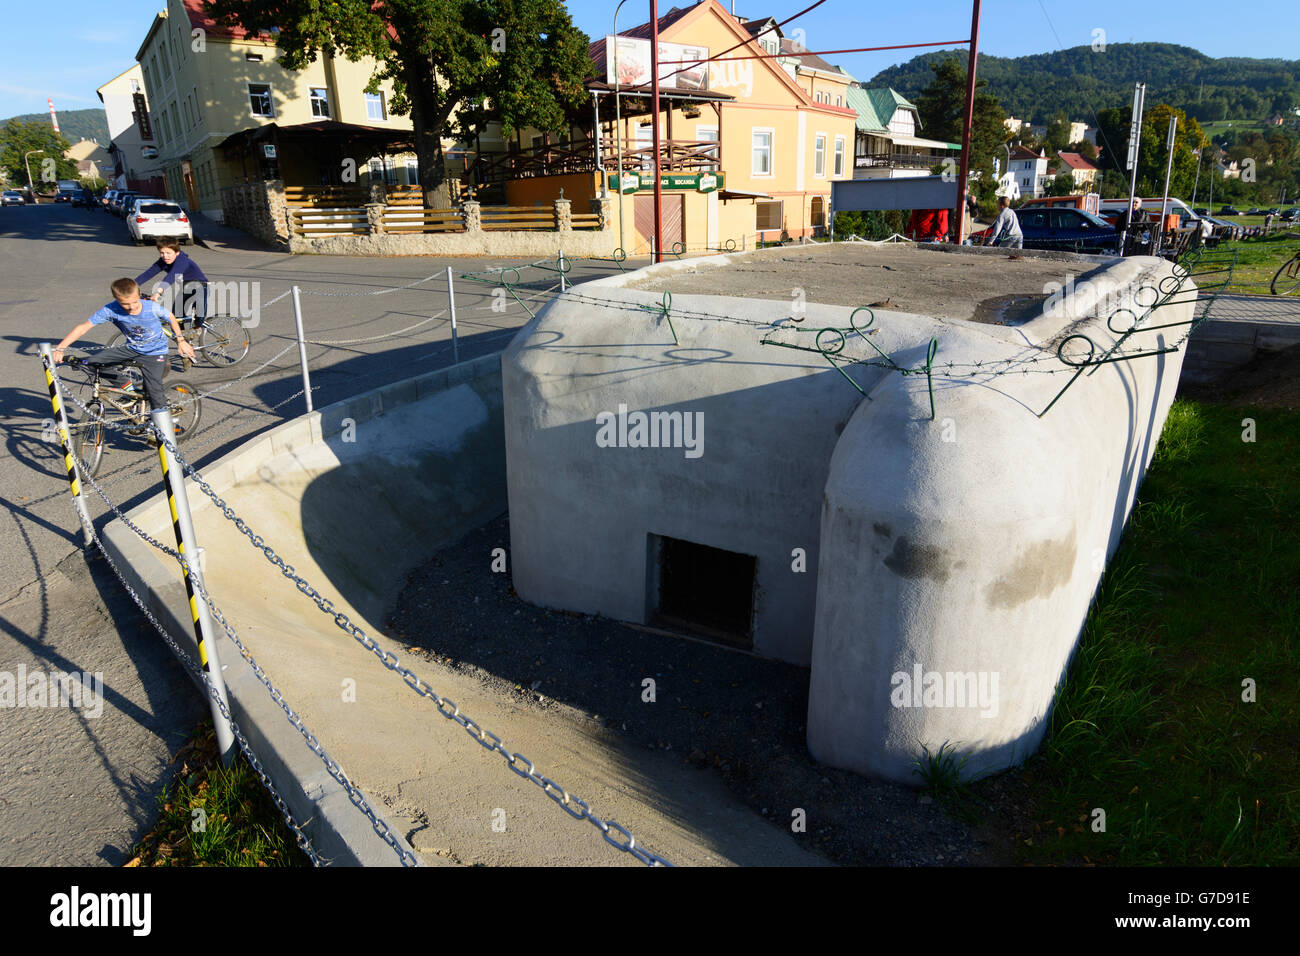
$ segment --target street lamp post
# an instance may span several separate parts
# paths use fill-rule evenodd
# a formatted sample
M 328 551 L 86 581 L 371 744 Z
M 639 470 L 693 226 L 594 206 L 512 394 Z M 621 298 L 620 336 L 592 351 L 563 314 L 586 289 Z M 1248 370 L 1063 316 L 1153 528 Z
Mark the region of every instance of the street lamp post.
M 619 246 L 626 253 L 624 233 L 624 179 L 623 152 L 622 148 L 623 134 L 621 119 L 621 78 L 619 67 L 617 18 L 622 6 L 628 0 L 620 0 L 614 15 L 614 61 L 616 108 L 616 120 L 615 129 L 618 170 L 619 214 Z
M 27 175 L 29 191 L 32 196 L 34 202 L 35 200 L 35 193 L 33 185 L 28 157 L 33 154 L 40 153 L 44 153 L 44 150 L 37 149 L 28 151 L 24 153 L 24 162 Z

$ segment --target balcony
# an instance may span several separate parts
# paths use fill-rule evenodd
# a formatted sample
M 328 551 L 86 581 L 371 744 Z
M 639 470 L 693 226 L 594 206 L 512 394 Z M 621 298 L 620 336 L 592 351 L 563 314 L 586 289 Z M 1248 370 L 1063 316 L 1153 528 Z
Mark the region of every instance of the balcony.
M 543 145 L 528 149 L 505 153 L 483 154 L 475 165 L 475 177 L 480 187 L 514 180 L 582 172 L 594 172 L 598 169 L 592 140 L 556 145 Z M 665 172 L 694 172 L 721 168 L 719 141 L 685 140 L 660 140 L 660 169 Z M 653 163 L 654 147 L 645 140 L 624 138 L 622 142 L 621 169 L 632 171 L 649 170 Z M 600 168 L 617 173 L 620 168 L 617 139 L 605 138 L 601 142 Z
M 918 152 L 906 151 L 863 154 L 855 157 L 855 168 L 862 169 L 881 167 L 903 169 L 920 169 L 929 170 L 936 166 L 942 166 L 946 160 L 957 161 L 958 155 L 950 152 Z

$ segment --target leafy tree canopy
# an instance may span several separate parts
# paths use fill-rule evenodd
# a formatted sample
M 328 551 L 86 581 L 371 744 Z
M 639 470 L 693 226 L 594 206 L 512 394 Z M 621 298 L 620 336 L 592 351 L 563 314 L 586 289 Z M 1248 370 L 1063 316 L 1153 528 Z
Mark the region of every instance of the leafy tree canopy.
M 289 69 L 302 69 L 322 54 L 356 60 L 372 56 L 378 63 L 367 90 L 375 92 L 382 81 L 392 82 L 391 112 L 411 116 L 426 204 L 438 204 L 437 190 L 444 178 L 441 144 L 443 135 L 469 141 L 491 121 L 500 121 L 507 134 L 527 125 L 554 132 L 566 128 L 569 114 L 586 104 L 584 81 L 596 71 L 588 53 L 589 38 L 573 25 L 562 0 L 330 0 L 207 0 L 209 11 L 220 22 L 250 27 L 277 24 L 278 63 Z
M 949 57 L 932 64 L 933 80 L 914 99 L 925 134 L 928 138 L 961 143 L 964 120 L 967 72 L 964 64 L 958 59 Z M 1007 136 L 1005 121 L 1006 115 L 996 99 L 986 91 L 984 81 L 977 79 L 971 140 L 970 171 L 980 173 L 979 181 L 972 187 L 980 198 L 985 198 L 997 188 L 992 166 L 994 157 L 1001 154 L 1001 147 Z
M 49 122 L 25 122 L 10 118 L 0 129 L 0 165 L 11 184 L 27 186 L 29 167 L 33 186 L 39 191 L 53 189 L 58 180 L 79 178 L 75 163 L 64 158 L 63 154 L 71 145 L 60 135 L 55 133 Z M 40 149 L 29 157 L 28 163 L 24 163 L 24 153 Z

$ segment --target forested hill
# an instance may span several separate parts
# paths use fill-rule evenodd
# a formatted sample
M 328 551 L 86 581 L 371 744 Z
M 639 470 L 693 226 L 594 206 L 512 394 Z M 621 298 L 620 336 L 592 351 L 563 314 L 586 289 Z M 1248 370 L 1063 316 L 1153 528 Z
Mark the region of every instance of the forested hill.
M 58 116 L 60 132 L 67 141 L 74 144 L 82 139 L 93 139 L 106 148 L 110 141 L 105 111 L 101 108 L 59 111 Z M 50 121 L 49 112 L 18 115 L 12 118 L 24 122 L 42 122 L 48 125 Z
M 1134 82 L 1147 82 L 1147 103 L 1168 102 L 1202 121 L 1229 119 L 1262 119 L 1289 108 L 1300 107 L 1300 61 L 1235 57 L 1214 59 L 1188 47 L 1158 43 L 1116 43 L 1096 52 L 1089 46 L 1013 58 L 980 55 L 978 73 L 1009 115 L 1045 125 L 1063 108 L 1071 119 L 1091 117 L 1093 110 L 1131 105 Z M 917 95 L 933 78 L 930 62 L 959 55 L 964 68 L 967 56 L 965 49 L 926 53 L 876 75 L 867 85 L 888 85 L 909 98 Z

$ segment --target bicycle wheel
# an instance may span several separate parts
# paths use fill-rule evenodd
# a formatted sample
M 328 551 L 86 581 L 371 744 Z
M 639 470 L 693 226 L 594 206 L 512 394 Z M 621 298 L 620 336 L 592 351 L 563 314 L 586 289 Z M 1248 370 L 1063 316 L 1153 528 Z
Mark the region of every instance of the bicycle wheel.
M 198 336 L 198 349 L 204 361 L 213 366 L 226 367 L 236 364 L 246 356 L 250 348 L 251 338 L 249 331 L 236 319 L 226 316 L 214 316 L 204 320 Z
M 172 380 L 165 388 L 168 404 L 172 415 L 176 442 L 184 442 L 197 431 L 201 414 L 201 401 L 195 388 L 188 383 L 180 380 Z
M 1273 278 L 1270 287 L 1272 294 L 1277 295 L 1289 295 L 1300 289 L 1300 254 L 1283 264 Z
M 83 412 L 79 420 L 70 424 L 70 439 L 72 450 L 81 463 L 87 475 L 92 477 L 98 472 L 102 459 L 104 445 L 105 431 L 103 424 L 104 405 L 96 400 L 86 404 L 87 412 Z

